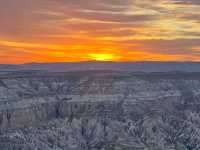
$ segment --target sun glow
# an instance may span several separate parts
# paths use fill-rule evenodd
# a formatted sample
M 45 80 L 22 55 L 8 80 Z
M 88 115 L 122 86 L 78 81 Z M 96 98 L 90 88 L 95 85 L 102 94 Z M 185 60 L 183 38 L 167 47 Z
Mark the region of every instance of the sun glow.
M 101 61 L 113 61 L 121 59 L 120 58 L 120 56 L 117 56 L 113 54 L 89 54 L 89 56 L 92 60 Z

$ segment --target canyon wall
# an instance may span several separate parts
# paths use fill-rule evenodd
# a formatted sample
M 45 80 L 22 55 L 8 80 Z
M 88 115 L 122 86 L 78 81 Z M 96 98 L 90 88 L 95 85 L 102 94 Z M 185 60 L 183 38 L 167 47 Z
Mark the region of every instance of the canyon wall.
M 65 141 L 61 144 L 60 149 L 71 149 L 72 143 L 64 138 L 70 135 L 69 139 L 78 138 L 82 141 L 87 143 L 85 149 L 92 150 L 86 141 L 92 137 L 92 135 L 99 138 L 97 144 L 102 141 L 99 139 L 104 139 L 104 148 L 113 144 L 121 144 L 117 147 L 122 147 L 127 144 L 133 149 L 137 144 L 140 149 L 150 148 L 155 149 L 190 149 L 187 147 L 194 147 L 198 149 L 200 117 L 199 113 L 200 107 L 200 73 L 181 73 L 177 72 L 167 73 L 139 73 L 104 71 L 87 71 L 83 72 L 54 73 L 44 72 L 6 72 L 1 74 L 0 79 L 0 130 L 2 133 L 0 144 L 4 150 L 10 141 L 11 148 L 16 147 L 28 149 L 25 145 L 29 143 L 30 149 L 34 147 L 30 143 L 35 144 L 47 150 L 56 148 L 49 145 L 47 134 L 60 134 L 60 129 L 67 133 L 58 136 L 63 138 L 57 142 Z M 48 140 L 42 143 L 37 140 L 41 138 Z M 73 134 L 81 136 L 75 138 Z M 188 139 L 190 143 L 183 143 Z M 95 131 L 90 132 L 93 126 Z M 82 149 L 77 147 L 81 145 L 77 145 L 76 150 Z M 51 125 L 53 121 L 57 125 Z M 90 134 L 83 138 L 86 133 Z M 115 136 L 120 137 L 118 140 Z M 130 143 L 126 143 L 131 139 Z M 21 144 L 22 140 L 25 144 Z M 17 140 L 20 143 L 16 144 Z M 98 132 L 104 133 L 103 135 Z

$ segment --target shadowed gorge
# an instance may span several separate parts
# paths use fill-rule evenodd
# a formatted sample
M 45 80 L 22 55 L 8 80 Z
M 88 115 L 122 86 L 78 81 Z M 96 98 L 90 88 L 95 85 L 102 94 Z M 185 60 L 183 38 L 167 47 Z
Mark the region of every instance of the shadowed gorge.
M 199 110 L 200 78 L 199 73 L 138 73 L 111 71 L 86 71 L 62 73 L 39 72 L 35 71 L 33 72 L 29 71 L 25 73 L 23 72 L 2 73 L 0 79 L 0 127 L 1 131 L 0 138 L 0 145 L 1 149 L 10 149 L 14 150 L 23 149 L 35 149 L 52 150 L 56 149 L 81 150 L 105 150 L 115 149 L 126 150 L 130 149 L 134 150 L 141 149 L 160 149 L 164 150 L 168 149 L 181 150 L 199 149 Z

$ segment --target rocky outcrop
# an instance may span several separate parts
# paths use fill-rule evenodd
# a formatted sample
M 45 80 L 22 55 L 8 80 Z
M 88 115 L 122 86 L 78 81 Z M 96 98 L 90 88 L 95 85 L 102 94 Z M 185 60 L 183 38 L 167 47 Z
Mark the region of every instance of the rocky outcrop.
M 200 147 L 200 127 L 199 129 L 200 117 L 199 113 L 200 107 L 200 77 L 198 73 L 136 73 L 99 71 L 101 72 L 82 72 L 60 73 L 30 72 L 32 73 L 9 73 L 1 75 L 0 80 L 0 149 L 28 149 L 41 148 L 45 150 L 63 149 L 76 150 L 93 150 L 128 149 L 141 149 L 164 150 L 168 149 L 179 150 L 198 150 Z M 10 148 L 5 146 L 10 144 Z

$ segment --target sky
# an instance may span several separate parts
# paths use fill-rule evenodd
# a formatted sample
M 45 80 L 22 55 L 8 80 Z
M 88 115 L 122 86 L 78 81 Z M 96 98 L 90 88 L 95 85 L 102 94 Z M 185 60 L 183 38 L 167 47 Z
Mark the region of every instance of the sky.
M 99 61 L 200 61 L 200 0 L 0 0 L 0 64 L 16 64 L 35 62 L 69 62 L 90 61 L 94 60 Z

